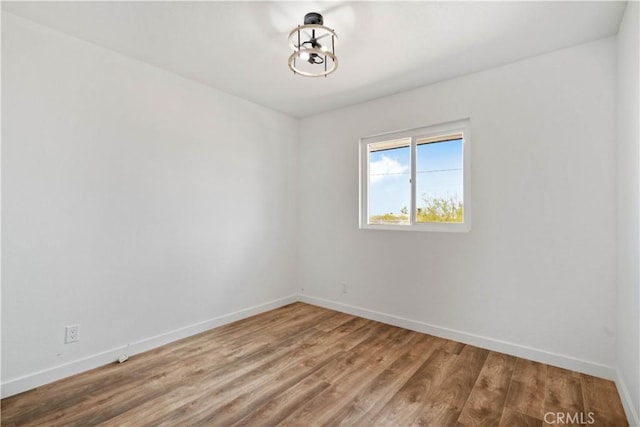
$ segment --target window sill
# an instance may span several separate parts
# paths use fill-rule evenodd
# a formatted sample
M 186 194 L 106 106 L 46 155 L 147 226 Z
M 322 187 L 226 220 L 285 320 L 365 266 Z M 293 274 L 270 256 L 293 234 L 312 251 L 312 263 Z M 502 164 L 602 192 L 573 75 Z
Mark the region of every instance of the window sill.
M 471 232 L 471 227 L 469 223 L 426 223 L 424 224 L 402 225 L 380 224 L 369 224 L 361 225 L 359 229 L 368 230 L 402 231 L 425 232 Z

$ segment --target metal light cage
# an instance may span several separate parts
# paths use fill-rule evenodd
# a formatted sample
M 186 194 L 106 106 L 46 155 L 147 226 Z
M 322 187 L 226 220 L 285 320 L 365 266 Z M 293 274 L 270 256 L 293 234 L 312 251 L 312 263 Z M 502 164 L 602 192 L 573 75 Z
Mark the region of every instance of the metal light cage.
M 305 16 L 305 24 L 299 26 L 290 32 L 289 37 L 289 44 L 293 52 L 290 56 L 288 62 L 289 67 L 294 73 L 309 77 L 320 77 L 329 75 L 337 69 L 338 60 L 335 54 L 335 44 L 337 36 L 334 30 L 323 25 L 323 20 L 321 15 L 316 13 L 310 13 Z

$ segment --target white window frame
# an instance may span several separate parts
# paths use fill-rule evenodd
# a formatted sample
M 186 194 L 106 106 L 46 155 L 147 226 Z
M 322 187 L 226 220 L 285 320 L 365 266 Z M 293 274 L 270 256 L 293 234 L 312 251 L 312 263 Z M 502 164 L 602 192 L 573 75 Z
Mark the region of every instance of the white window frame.
M 361 229 L 380 230 L 442 232 L 467 232 L 471 230 L 471 204 L 470 143 L 471 139 L 469 118 L 450 122 L 412 129 L 375 135 L 361 138 L 359 142 L 360 163 L 359 172 L 360 203 L 359 210 L 359 225 Z M 462 133 L 463 137 L 462 145 L 463 177 L 463 223 L 416 223 L 417 202 L 416 187 L 416 162 L 417 140 L 451 133 Z M 369 178 L 369 144 L 379 142 L 411 138 L 410 148 L 411 156 L 411 204 L 409 216 L 411 224 L 369 224 L 369 191 L 370 187 Z

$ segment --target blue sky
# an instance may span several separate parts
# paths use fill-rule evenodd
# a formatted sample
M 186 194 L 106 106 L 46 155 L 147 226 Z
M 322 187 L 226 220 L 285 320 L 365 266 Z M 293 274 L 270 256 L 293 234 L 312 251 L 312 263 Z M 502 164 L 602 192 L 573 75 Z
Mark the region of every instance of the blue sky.
M 452 141 L 418 145 L 417 150 L 417 189 L 417 201 L 418 207 L 423 206 L 423 196 L 446 198 L 455 197 L 459 200 L 463 199 L 462 159 L 462 139 Z M 374 152 L 370 154 L 370 215 L 378 215 L 388 213 L 399 214 L 403 207 L 410 208 L 410 149 L 408 146 L 389 150 Z

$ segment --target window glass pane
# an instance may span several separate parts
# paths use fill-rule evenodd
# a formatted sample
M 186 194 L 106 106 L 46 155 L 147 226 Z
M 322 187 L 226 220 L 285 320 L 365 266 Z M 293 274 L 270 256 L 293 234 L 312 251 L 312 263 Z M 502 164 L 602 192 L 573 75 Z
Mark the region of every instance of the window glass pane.
M 423 223 L 427 222 L 446 223 L 463 223 L 463 139 L 459 138 L 440 142 L 429 142 L 429 139 L 418 140 L 416 155 L 416 221 Z
M 369 159 L 369 175 L 368 179 L 369 185 L 369 224 L 409 224 L 409 210 L 411 205 L 410 160 L 410 139 L 398 140 L 368 144 Z

